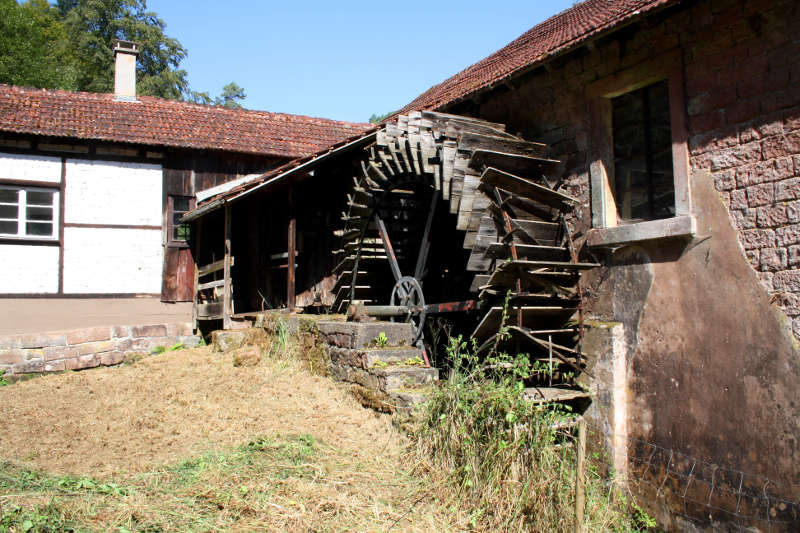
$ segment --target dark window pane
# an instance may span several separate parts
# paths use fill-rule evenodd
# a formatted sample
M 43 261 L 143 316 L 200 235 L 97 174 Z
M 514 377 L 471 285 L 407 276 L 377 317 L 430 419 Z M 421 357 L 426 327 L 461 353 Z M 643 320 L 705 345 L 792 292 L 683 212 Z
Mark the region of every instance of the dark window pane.
M 615 169 L 613 191 L 620 217 L 629 220 L 646 220 L 671 217 L 675 215 L 668 85 L 665 81 L 620 96 L 612 99 L 612 111 Z
M 11 203 L 15 204 L 18 203 L 18 195 L 19 191 L 16 189 L 0 188 L 0 203 Z
M 9 234 L 16 235 L 18 232 L 18 225 L 17 221 L 0 221 L 0 234 Z
M 175 227 L 173 231 L 173 241 L 185 241 L 189 240 L 190 232 L 190 227 L 187 225 L 181 225 Z
M 26 223 L 26 234 L 34 236 L 52 236 L 53 232 L 53 223 Z
M 173 217 L 172 221 L 174 227 L 180 225 L 180 220 L 183 215 L 183 213 L 173 213 Z
M 26 210 L 26 216 L 27 220 L 36 221 L 53 221 L 53 209 L 49 207 L 28 207 Z
M 178 212 L 182 212 L 182 213 L 186 212 L 190 210 L 190 197 L 183 197 L 173 196 L 173 211 Z
M 14 205 L 0 205 L 0 219 L 16 219 L 18 216 L 18 206 Z
M 47 191 L 27 191 L 27 197 L 26 201 L 28 205 L 51 206 L 53 205 L 53 201 L 54 193 Z

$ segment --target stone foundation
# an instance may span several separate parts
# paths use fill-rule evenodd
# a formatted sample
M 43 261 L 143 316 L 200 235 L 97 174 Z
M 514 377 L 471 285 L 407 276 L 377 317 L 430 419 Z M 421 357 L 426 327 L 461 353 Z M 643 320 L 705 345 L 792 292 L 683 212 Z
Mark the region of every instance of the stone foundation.
M 0 336 L 0 374 L 14 375 L 46 373 L 120 364 L 130 354 L 149 353 L 161 346 L 168 348 L 179 342 L 188 347 L 199 345 L 200 337 L 193 334 L 190 322 L 165 324 L 121 326 L 103 326 L 48 333 Z

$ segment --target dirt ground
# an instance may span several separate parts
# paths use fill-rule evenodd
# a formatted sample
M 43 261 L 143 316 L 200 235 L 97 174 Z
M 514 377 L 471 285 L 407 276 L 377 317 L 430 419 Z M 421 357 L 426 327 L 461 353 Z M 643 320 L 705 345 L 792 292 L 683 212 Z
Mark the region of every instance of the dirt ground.
M 1 521 L 60 524 L 67 519 L 81 530 L 174 531 L 196 530 L 341 531 L 452 531 L 448 510 L 436 502 L 431 489 L 413 472 L 403 449 L 403 437 L 392 427 L 390 417 L 362 408 L 342 385 L 309 373 L 293 360 L 271 360 L 254 367 L 233 367 L 230 355 L 217 354 L 207 347 L 154 355 L 131 365 L 46 376 L 0 388 L 0 511 L 7 512 Z
M 325 441 L 358 453 L 385 447 L 390 452 L 397 451 L 399 439 L 388 418 L 362 408 L 339 386 L 328 379 L 309 374 L 284 363 L 284 368 L 233 367 L 228 356 L 212 353 L 209 347 L 167 353 L 142 360 L 133 365 L 42 377 L 0 389 L 0 458 L 23 463 L 27 466 L 53 472 L 79 474 L 90 472 L 95 476 L 144 470 L 156 465 L 223 446 L 242 444 L 253 436 L 277 433 L 312 434 Z

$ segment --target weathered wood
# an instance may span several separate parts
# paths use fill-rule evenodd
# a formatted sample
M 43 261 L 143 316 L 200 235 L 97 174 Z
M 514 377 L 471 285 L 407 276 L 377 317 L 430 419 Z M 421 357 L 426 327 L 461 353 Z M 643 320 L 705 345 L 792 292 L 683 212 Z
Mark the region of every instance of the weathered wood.
M 288 193 L 289 199 L 289 218 L 287 230 L 287 240 L 288 258 L 294 258 L 296 255 L 296 224 L 294 198 L 293 190 L 290 188 Z M 295 261 L 291 259 L 287 261 L 287 307 L 290 312 L 293 312 L 296 304 L 296 282 Z
M 470 287 L 470 292 L 477 292 L 484 286 L 489 282 L 490 276 L 488 275 L 479 274 L 474 276 L 473 280 Z
M 196 291 L 200 291 L 209 289 L 224 286 L 226 281 L 222 280 L 216 280 L 209 282 L 204 283 L 200 283 L 196 285 Z
M 470 162 L 470 166 L 475 169 L 481 171 L 485 168 L 492 167 L 501 169 L 518 174 L 532 174 L 538 176 L 551 173 L 556 169 L 560 162 L 556 160 L 526 156 L 517 154 L 478 149 L 472 155 Z
M 453 177 L 453 172 L 457 149 L 457 143 L 454 141 L 444 141 L 442 146 L 443 168 L 442 172 L 443 176 L 442 191 L 444 200 L 449 200 L 451 192 L 451 184 Z
M 211 302 L 209 303 L 198 304 L 197 309 L 197 316 L 199 320 L 217 320 L 223 318 L 223 302 Z
M 515 310 L 521 314 L 523 324 L 531 323 L 535 320 L 541 323 L 562 323 L 571 317 L 577 310 L 576 308 L 559 306 L 535 307 L 525 306 L 508 310 L 508 315 L 512 316 Z M 503 314 L 503 307 L 497 306 L 490 309 L 483 318 L 481 322 L 471 336 L 479 340 L 500 330 L 501 321 Z
M 482 135 L 477 133 L 469 132 L 463 132 L 459 140 L 459 149 L 471 151 L 480 150 L 492 151 L 496 152 L 530 157 L 543 160 L 546 155 L 546 145 L 539 143 L 499 136 Z
M 465 174 L 462 192 L 458 210 L 458 215 L 456 225 L 456 229 L 461 231 L 466 230 L 469 223 L 472 212 L 475 197 L 479 183 L 479 177 L 476 172 L 471 169 L 467 169 Z
M 521 259 L 548 261 L 563 262 L 569 261 L 570 257 L 569 251 L 566 247 L 545 246 L 537 245 L 515 244 L 518 256 Z M 495 259 L 505 259 L 511 257 L 510 246 L 508 243 L 493 243 L 488 246 L 486 253 L 487 257 Z
M 571 210 L 571 207 L 579 204 L 578 200 L 565 194 L 555 191 L 526 179 L 490 166 L 483 173 L 480 179 L 482 183 L 499 187 L 510 192 L 547 205 L 563 211 Z
M 578 263 L 555 261 L 525 260 L 515 260 L 502 263 L 498 266 L 498 271 L 504 271 L 520 269 L 533 270 L 547 268 L 570 270 L 587 270 L 601 266 L 597 263 Z
M 199 219 L 195 224 L 195 229 L 196 233 L 194 243 L 194 247 L 193 251 L 195 268 L 194 270 L 193 297 L 193 333 L 198 331 L 198 288 L 200 275 L 198 262 L 200 257 L 203 229 L 203 219 Z
M 231 262 L 231 239 L 232 225 L 230 204 L 226 202 L 224 210 L 224 244 L 223 277 L 224 281 L 222 319 L 223 317 L 223 328 L 228 329 L 232 323 L 230 318 L 233 313 L 232 306 Z

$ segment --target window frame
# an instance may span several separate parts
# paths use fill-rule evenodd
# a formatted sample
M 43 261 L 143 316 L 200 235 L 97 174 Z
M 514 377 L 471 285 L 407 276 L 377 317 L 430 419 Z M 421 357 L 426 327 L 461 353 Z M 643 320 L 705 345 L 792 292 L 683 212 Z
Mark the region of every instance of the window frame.
M 188 240 L 180 240 L 174 239 L 174 231 L 176 227 L 174 220 L 175 209 L 174 208 L 174 198 L 185 198 L 189 200 L 189 211 L 194 209 L 196 201 L 194 196 L 183 194 L 168 194 L 167 205 L 167 246 L 175 248 L 188 248 L 190 245 Z
M 18 196 L 18 211 L 17 215 L 18 231 L 16 234 L 4 233 L 0 233 L 0 239 L 4 240 L 27 241 L 35 241 L 58 242 L 60 238 L 60 191 L 59 187 L 30 186 L 17 183 L 6 183 L 0 182 L 0 188 L 15 190 L 22 192 Z M 47 192 L 53 194 L 53 202 L 52 207 L 53 215 L 51 223 L 53 232 L 49 235 L 32 235 L 27 233 L 27 211 L 28 205 L 27 196 L 28 192 Z M 34 220 L 29 222 L 38 222 Z
M 697 223 L 692 215 L 691 189 L 689 171 L 689 157 L 685 119 L 685 108 L 682 57 L 679 51 L 656 57 L 597 81 L 587 86 L 587 98 L 589 103 L 591 136 L 590 166 L 589 170 L 591 195 L 592 228 L 587 234 L 587 244 L 591 246 L 610 246 L 661 238 L 694 235 Z M 665 80 L 668 84 L 669 97 L 673 179 L 675 194 L 675 217 L 621 224 L 613 193 L 614 161 L 612 106 L 611 99 L 619 96 Z

